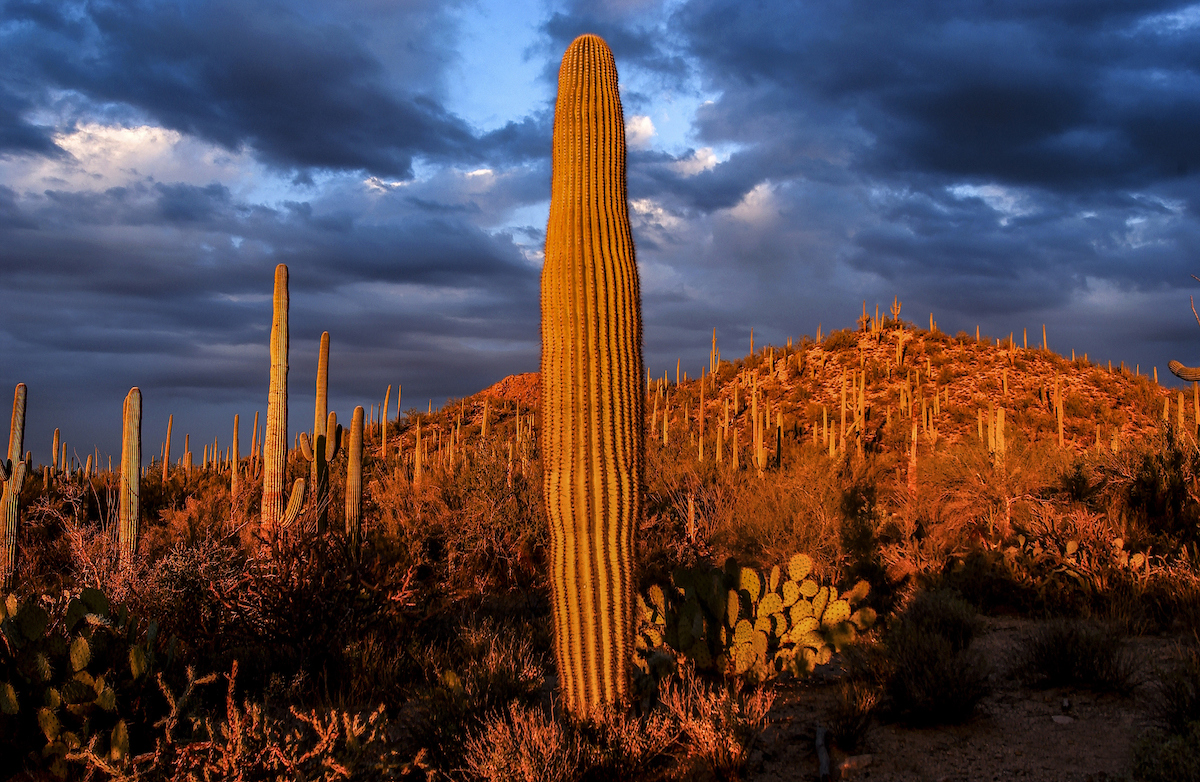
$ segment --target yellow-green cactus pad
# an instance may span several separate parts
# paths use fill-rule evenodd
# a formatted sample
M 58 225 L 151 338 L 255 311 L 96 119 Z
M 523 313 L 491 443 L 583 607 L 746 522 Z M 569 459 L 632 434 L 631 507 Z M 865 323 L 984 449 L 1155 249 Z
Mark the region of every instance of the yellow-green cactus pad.
M 752 568 L 744 567 L 740 569 L 738 584 L 738 589 L 747 592 L 752 602 L 757 602 L 761 596 L 762 586 L 761 579 L 758 573 Z
M 870 587 L 869 583 L 864 580 L 860 580 L 854 587 L 842 594 L 842 599 L 848 601 L 852 604 L 856 603 L 866 598 L 869 593 Z
M 799 582 L 806 578 L 812 570 L 813 564 L 812 558 L 805 554 L 797 554 L 791 558 L 788 564 L 788 569 L 789 577 L 794 581 Z
M 808 617 L 812 617 L 813 613 L 811 604 L 806 600 L 801 600 L 794 604 L 789 610 L 789 617 L 793 625 L 797 624 L 802 620 Z
M 781 570 L 779 566 L 775 565 L 770 572 L 768 583 L 768 590 L 771 592 L 776 592 L 779 586 L 781 574 Z
M 848 620 L 851 615 L 850 603 L 846 600 L 841 599 L 830 602 L 822 616 L 822 625 L 827 628 Z
M 813 614 L 818 617 L 822 616 L 829 601 L 831 590 L 829 587 L 820 587 L 812 600 Z
M 796 581 L 788 580 L 782 584 L 782 603 L 784 607 L 790 607 L 801 597 L 800 586 Z
M 761 660 L 765 660 L 769 642 L 769 638 L 767 634 L 761 631 L 755 630 L 752 640 L 752 644 L 756 657 Z
M 783 609 L 783 602 L 778 593 L 772 591 L 767 593 L 758 603 L 757 612 L 758 617 L 777 613 Z
M 751 641 L 754 628 L 752 624 L 746 619 L 739 621 L 734 631 L 733 642 L 735 646 L 747 644 Z
M 817 582 L 811 579 L 804 579 L 800 584 L 800 592 L 803 597 L 807 599 L 813 598 L 817 593 L 819 589 Z
M 860 631 L 865 630 L 874 625 L 877 617 L 875 611 L 869 607 L 864 607 L 854 612 L 851 616 L 851 620 Z

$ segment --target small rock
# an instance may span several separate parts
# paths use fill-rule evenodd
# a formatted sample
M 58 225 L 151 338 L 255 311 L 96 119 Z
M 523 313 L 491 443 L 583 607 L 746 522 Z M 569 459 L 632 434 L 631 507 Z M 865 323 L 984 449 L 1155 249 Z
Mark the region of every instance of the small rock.
M 1066 715 L 1053 715 L 1052 720 L 1057 724 L 1064 725 L 1069 724 L 1074 722 L 1076 720 L 1074 718 Z
M 872 754 L 856 755 L 848 757 L 838 764 L 838 770 L 843 778 L 847 777 L 848 773 L 866 768 L 872 763 L 873 758 Z

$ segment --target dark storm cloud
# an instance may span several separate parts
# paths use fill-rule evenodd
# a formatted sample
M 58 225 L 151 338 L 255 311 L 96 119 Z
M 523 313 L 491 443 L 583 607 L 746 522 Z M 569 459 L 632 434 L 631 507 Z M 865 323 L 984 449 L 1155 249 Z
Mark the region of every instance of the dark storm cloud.
M 339 22 L 320 18 L 320 5 L 244 3 L 221 0 L 163 3 L 125 1 L 63 4 L 55 3 L 8 3 L 0 20 L 7 79 L 24 84 L 24 99 L 0 91 L 0 141 L 8 151 L 47 152 L 52 147 L 39 130 L 20 118 L 38 102 L 49 105 L 48 89 L 71 91 L 96 104 L 118 104 L 171 129 L 195 135 L 233 150 L 249 146 L 264 160 L 283 168 L 364 169 L 379 175 L 410 178 L 414 155 L 468 160 L 477 154 L 475 139 L 463 121 L 446 111 L 437 98 L 439 74 L 435 68 L 412 82 L 396 84 L 382 61 L 364 45 L 354 26 L 371 23 L 368 16 Z M 436 8 L 416 6 L 409 11 L 410 36 L 393 44 L 416 60 L 429 54 L 419 32 L 453 23 Z
M 731 96 L 758 89 L 765 113 L 786 102 L 796 107 L 797 120 L 814 105 L 843 113 L 843 125 L 869 133 L 871 143 L 857 151 L 855 165 L 876 176 L 937 172 L 950 177 L 984 179 L 1069 191 L 1108 186 L 1137 187 L 1196 170 L 1200 152 L 1192 141 L 1200 130 L 1200 28 L 1180 26 L 1161 16 L 1184 7 L 1181 3 L 912 3 L 885 5 L 864 2 L 789 4 L 769 14 L 759 5 L 700 0 L 684 5 L 677 18 L 711 85 Z M 754 138 L 755 122 L 742 113 L 739 131 L 723 126 L 724 116 L 702 117 L 702 130 L 735 140 Z M 805 134 L 798 124 L 792 140 Z

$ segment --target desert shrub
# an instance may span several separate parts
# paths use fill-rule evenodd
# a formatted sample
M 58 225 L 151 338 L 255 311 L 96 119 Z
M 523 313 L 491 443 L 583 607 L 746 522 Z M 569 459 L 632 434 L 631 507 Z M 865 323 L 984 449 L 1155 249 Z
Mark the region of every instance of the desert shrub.
M 918 593 L 904 611 L 900 619 L 901 624 L 908 625 L 923 633 L 941 636 L 949 641 L 953 650 L 958 651 L 967 649 L 980 628 L 980 620 L 974 608 L 954 592 L 942 590 Z
M 888 701 L 888 710 L 892 716 L 912 724 L 922 725 L 959 723 L 969 718 L 980 700 L 990 691 L 988 667 L 981 655 L 968 647 L 974 632 L 974 611 L 967 603 L 945 593 L 935 593 L 915 600 L 909 609 L 893 619 L 884 638 L 888 666 L 884 688 Z
M 678 738 L 678 725 L 661 710 L 641 718 L 614 714 L 593 722 L 579 722 L 564 716 L 555 717 L 539 709 L 512 703 L 506 713 L 489 719 L 478 733 L 469 739 L 464 748 L 466 769 L 472 777 L 490 782 L 539 782 L 543 780 L 633 780 L 646 778 L 653 768 L 662 766 L 669 760 L 664 753 Z
M 828 352 L 837 352 L 857 347 L 859 335 L 854 331 L 850 329 L 842 329 L 831 332 L 822 342 L 821 347 Z
M 854 678 L 849 678 L 839 684 L 836 698 L 833 706 L 826 714 L 827 724 L 839 749 L 847 753 L 854 753 L 861 744 L 869 729 L 871 720 L 879 707 L 881 696 L 879 688 L 873 682 Z
M 1154 697 L 1154 718 L 1172 734 L 1186 734 L 1189 724 L 1200 723 L 1200 646 L 1194 643 L 1182 649 L 1182 660 L 1178 665 L 1161 674 L 1156 682 Z
M 365 714 L 327 707 L 318 709 L 283 708 L 236 696 L 237 663 L 228 675 L 197 677 L 189 670 L 186 685 L 176 695 L 159 679 L 164 699 L 172 705 L 168 714 L 157 724 L 153 750 L 131 758 L 114 758 L 93 742 L 68 756 L 86 767 L 89 777 L 128 780 L 222 779 L 226 780 L 301 779 L 331 782 L 335 780 L 400 778 L 425 767 L 423 754 L 406 755 L 388 738 L 389 723 L 382 707 Z M 222 703 L 215 709 L 198 709 L 197 689 L 219 682 L 221 677 L 227 680 L 227 691 Z
M 1028 637 L 1016 661 L 1016 669 L 1023 678 L 1036 686 L 1045 687 L 1068 686 L 1130 694 L 1140 681 L 1137 659 L 1124 645 L 1121 638 L 1111 630 L 1088 622 L 1065 620 L 1056 620 L 1041 626 Z
M 1137 739 L 1133 747 L 1133 778 L 1139 782 L 1194 782 L 1200 779 L 1200 722 L 1192 722 L 1183 734 L 1170 734 L 1157 730 L 1148 731 Z
M 512 624 L 501 624 L 492 620 L 468 617 L 448 639 L 422 643 L 415 639 L 412 654 L 422 665 L 428 685 L 421 698 L 422 714 L 411 728 L 416 742 L 429 751 L 432 760 L 441 767 L 455 767 L 460 763 L 462 743 L 490 716 L 509 707 L 532 704 L 545 678 L 548 650 L 536 648 L 530 639 L 533 635 Z M 512 729 L 520 734 L 527 729 L 534 732 L 527 737 L 536 743 L 543 734 L 531 716 Z
M 682 746 L 676 771 L 679 778 L 690 779 L 711 775 L 719 779 L 736 779 L 747 766 L 752 748 L 768 723 L 767 717 L 775 697 L 773 691 L 761 688 L 745 691 L 736 684 L 707 684 L 687 668 L 664 689 L 660 703 L 678 726 Z

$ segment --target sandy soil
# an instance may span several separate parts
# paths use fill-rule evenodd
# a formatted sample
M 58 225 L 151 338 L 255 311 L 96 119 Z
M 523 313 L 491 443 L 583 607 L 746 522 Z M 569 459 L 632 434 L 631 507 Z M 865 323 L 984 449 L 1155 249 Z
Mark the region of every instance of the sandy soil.
M 987 619 L 985 629 L 973 643 L 991 662 L 993 692 L 983 700 L 974 717 L 964 725 L 921 729 L 874 722 L 853 757 L 832 748 L 833 778 L 880 781 L 951 782 L 1016 779 L 1034 782 L 1099 782 L 1130 771 L 1132 741 L 1149 725 L 1151 685 L 1143 683 L 1131 697 L 1065 689 L 1037 690 L 1023 685 L 1010 674 L 1012 655 L 1037 622 L 1020 619 Z M 781 687 L 771 714 L 772 721 L 752 757 L 749 779 L 759 782 L 818 779 L 818 760 L 813 746 L 816 726 L 822 723 L 837 693 L 837 674 L 828 674 L 821 680 Z M 1155 666 L 1169 665 L 1177 651 L 1177 642 L 1171 638 L 1147 637 L 1130 640 L 1144 664 L 1143 678 L 1150 679 Z

